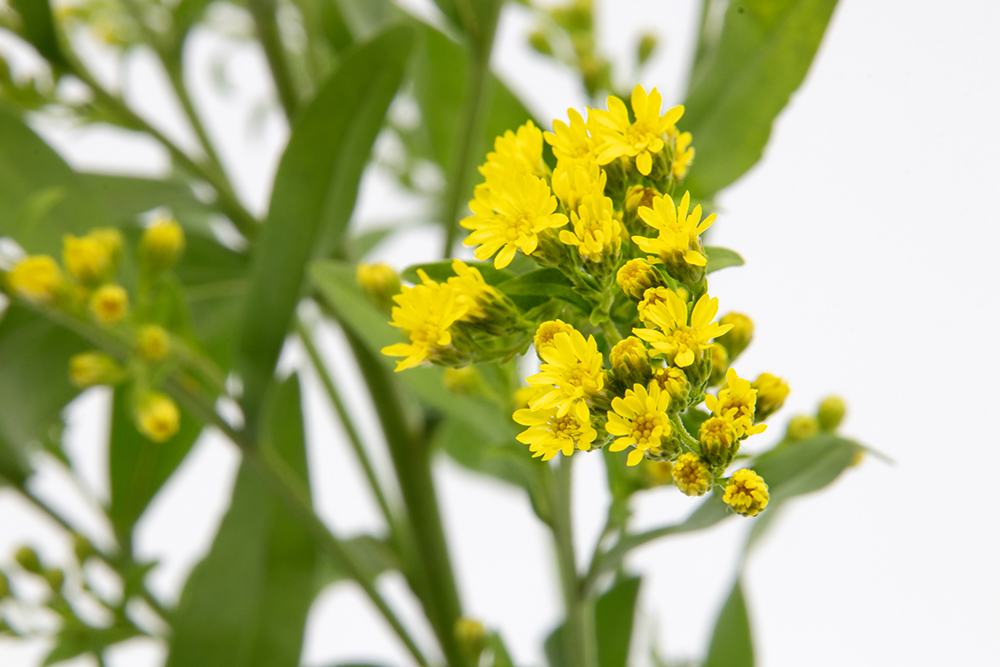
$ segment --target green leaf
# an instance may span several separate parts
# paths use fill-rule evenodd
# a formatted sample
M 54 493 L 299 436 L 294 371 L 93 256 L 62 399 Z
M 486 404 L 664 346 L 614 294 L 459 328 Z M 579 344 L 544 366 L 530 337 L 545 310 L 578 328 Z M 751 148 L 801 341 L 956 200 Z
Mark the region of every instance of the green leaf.
M 835 7 L 837 0 L 734 0 L 729 5 L 718 47 L 706 59 L 687 96 L 681 128 L 693 133 L 697 156 L 685 183 L 695 198 L 707 198 L 737 179 L 759 160 L 770 135 L 772 123 L 804 79 Z
M 340 542 L 343 548 L 352 560 L 362 568 L 362 575 L 367 579 L 373 581 L 382 574 L 388 571 L 401 569 L 400 559 L 389 543 L 385 540 L 366 535 L 362 535 Z M 317 578 L 321 585 L 328 585 L 339 581 L 351 579 L 350 575 L 342 570 L 335 562 L 328 558 L 322 558 L 319 562 Z
M 315 594 L 316 550 L 309 534 L 257 474 L 244 463 L 238 475 L 231 504 L 208 556 L 197 566 L 186 585 L 173 622 L 173 633 L 166 667 L 274 667 L 299 665 L 306 616 Z M 272 446 L 307 485 L 304 433 L 299 384 L 295 375 L 276 387 L 262 425 L 263 446 Z
M 329 255 L 339 245 L 355 203 L 360 176 L 387 109 L 399 86 L 412 42 L 411 30 L 401 27 L 388 30 L 345 57 L 337 71 L 327 81 L 298 119 L 278 168 L 268 217 L 256 247 L 256 255 L 237 360 L 244 384 L 243 407 L 252 433 L 258 409 L 271 379 L 278 356 L 301 293 L 306 263 L 312 257 Z
M 0 236 L 9 236 L 19 243 L 29 254 L 47 253 L 58 257 L 61 251 L 63 235 L 67 233 L 82 235 L 95 226 L 106 225 L 108 220 L 99 198 L 95 197 L 72 169 L 40 138 L 14 114 L 0 106 L 0 186 Z
M 421 279 L 418 274 L 418 270 L 423 270 L 433 281 L 442 282 L 456 275 L 452 269 L 452 260 L 414 265 L 408 267 L 400 274 L 402 278 L 412 283 L 420 283 Z M 474 261 L 465 263 L 477 269 L 483 277 L 484 281 L 491 285 L 497 285 L 514 277 L 509 271 L 496 269 L 493 262 Z
M 563 636 L 565 631 L 563 625 L 559 625 L 549 634 L 544 643 L 544 649 L 548 664 L 548 667 L 574 667 L 567 664 L 564 650 L 565 642 Z
M 182 50 L 183 44 L 189 31 L 200 19 L 205 10 L 212 0 L 180 0 L 173 9 L 173 26 L 172 35 L 174 39 L 174 51 L 179 54 Z
M 383 241 L 396 231 L 396 227 L 385 227 L 367 231 L 347 239 L 344 243 L 344 257 L 350 261 L 357 262 L 363 259 L 366 255 Z
M 56 637 L 56 644 L 48 654 L 42 664 L 43 667 L 70 660 L 84 654 L 99 654 L 109 646 L 142 635 L 139 631 L 128 625 L 113 626 L 109 628 L 96 628 L 88 626 L 72 616 L 64 617 L 63 625 Z
M 20 16 L 25 38 L 36 48 L 40 55 L 56 66 L 66 66 L 66 61 L 60 49 L 51 9 L 48 0 L 12 0 L 11 3 Z
M 209 221 L 214 210 L 196 198 L 188 183 L 180 179 L 158 179 L 91 173 L 77 173 L 80 179 L 95 195 L 100 196 L 109 215 L 121 226 L 133 223 L 138 215 L 159 207 L 167 207 L 189 234 L 194 233 L 213 239 Z
M 393 20 L 399 16 L 399 11 L 390 0 L 332 0 L 339 9 L 339 13 L 355 40 L 362 41 L 369 39 L 389 25 Z
M 707 257 L 707 274 L 721 269 L 733 266 L 740 266 L 745 263 L 742 257 L 737 253 L 729 249 L 718 247 L 704 247 Z
M 522 309 L 526 310 L 541 304 L 551 298 L 558 298 L 575 306 L 585 313 L 589 313 L 592 308 L 585 299 L 574 290 L 572 284 L 559 270 L 552 268 L 544 268 L 536 270 L 506 281 L 497 286 L 502 292 L 513 299 Z M 529 301 L 520 300 L 526 297 L 531 297 Z
M 595 624 L 597 636 L 598 660 L 600 667 L 626 667 L 635 616 L 636 604 L 641 583 L 641 577 L 632 577 L 618 582 L 597 600 L 595 611 Z
M 190 450 L 201 431 L 201 425 L 182 410 L 180 431 L 165 443 L 154 442 L 146 438 L 137 430 L 133 416 L 130 388 L 120 387 L 114 390 L 111 418 L 109 454 L 109 472 L 111 499 L 108 516 L 123 547 L 130 550 L 132 529 L 154 496 L 176 469 Z
M 719 615 L 712 637 L 707 658 L 703 667 L 754 667 L 754 655 L 749 616 L 743 595 L 741 582 L 738 578 Z
M 489 638 L 489 646 L 493 654 L 493 658 L 492 667 L 514 667 L 513 663 L 502 637 L 497 633 L 492 633 Z

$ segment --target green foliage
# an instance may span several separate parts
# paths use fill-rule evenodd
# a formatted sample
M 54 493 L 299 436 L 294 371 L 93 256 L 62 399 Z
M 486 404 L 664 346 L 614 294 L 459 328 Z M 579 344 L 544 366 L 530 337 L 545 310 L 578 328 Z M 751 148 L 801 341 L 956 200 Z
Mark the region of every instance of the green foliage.
M 725 268 L 735 266 L 740 266 L 745 263 L 742 257 L 734 251 L 724 248 L 707 246 L 705 249 L 708 263 L 707 268 L 707 274 Z
M 703 667 L 754 667 L 754 655 L 749 616 L 742 589 L 742 583 L 738 578 L 719 615 L 710 644 L 708 655 Z
M 638 596 L 641 585 L 641 577 L 631 577 L 618 582 L 609 590 L 599 598 L 595 606 L 595 627 L 597 635 L 598 662 L 601 667 L 625 667 L 628 659 Z

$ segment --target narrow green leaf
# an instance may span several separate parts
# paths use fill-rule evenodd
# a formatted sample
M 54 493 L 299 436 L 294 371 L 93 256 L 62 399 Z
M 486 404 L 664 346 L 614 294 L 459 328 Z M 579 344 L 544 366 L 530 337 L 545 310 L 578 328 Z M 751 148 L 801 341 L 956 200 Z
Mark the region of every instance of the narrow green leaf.
M 363 575 L 370 580 L 374 581 L 380 575 L 391 570 L 399 570 L 401 566 L 400 559 L 389 543 L 385 540 L 366 535 L 362 535 L 351 539 L 342 541 L 342 546 L 355 563 L 363 569 Z M 317 578 L 321 586 L 327 585 L 352 578 L 329 558 L 323 558 L 319 561 Z
M 493 658 L 492 667 L 514 667 L 513 662 L 502 638 L 498 633 L 490 634 L 489 641 L 489 646 L 493 654 Z
M 138 215 L 158 207 L 168 207 L 189 235 L 193 233 L 212 238 L 209 221 L 214 210 L 196 198 L 188 183 L 179 179 L 159 179 L 91 173 L 77 173 L 78 177 L 93 193 L 101 198 L 107 212 L 119 225 L 133 224 Z
M 362 233 L 345 240 L 344 245 L 344 257 L 350 261 L 357 262 L 365 258 L 367 254 L 397 230 L 395 226 L 388 227 L 371 230 Z
M 398 17 L 399 11 L 390 0 L 332 0 L 339 9 L 339 14 L 356 41 L 363 41 L 369 39 L 382 30 Z
M 85 654 L 99 654 L 106 648 L 112 645 L 142 635 L 136 628 L 126 625 L 115 626 L 108 628 L 96 628 L 89 626 L 72 616 L 67 616 L 64 620 L 63 626 L 56 636 L 56 644 L 47 655 L 43 662 L 42 667 L 64 662 Z
M 172 35 L 174 39 L 174 48 L 177 54 L 182 51 L 183 45 L 189 31 L 200 19 L 205 10 L 212 0 L 180 0 L 174 7 L 172 12 L 173 24 Z
M 597 636 L 598 660 L 600 667 L 625 667 L 628 659 L 637 601 L 641 583 L 641 577 L 632 577 L 619 582 L 599 598 L 595 607 L 595 624 Z
M 306 616 L 315 592 L 316 550 L 310 535 L 250 467 L 243 465 L 238 475 L 231 503 L 209 555 L 197 566 L 186 585 L 175 617 L 167 667 L 293 667 L 299 664 Z M 306 485 L 307 475 L 300 389 L 295 375 L 276 388 L 262 425 L 263 442 L 275 448 Z
M 754 667 L 754 655 L 749 616 L 742 590 L 741 582 L 738 578 L 720 613 L 714 630 L 706 660 L 703 667 Z
M 37 49 L 40 55 L 56 66 L 66 66 L 66 62 L 59 46 L 52 13 L 48 0 L 12 0 L 11 3 L 20 16 L 25 38 Z
M 740 266 L 745 263 L 742 257 L 737 253 L 729 249 L 718 247 L 704 247 L 708 259 L 707 272 L 710 273 L 725 268 L 733 266 Z
M 534 307 L 551 298 L 558 298 L 575 306 L 585 313 L 590 313 L 591 307 L 587 301 L 574 290 L 569 280 L 557 269 L 549 268 L 535 270 L 497 285 L 499 289 L 517 302 L 517 297 L 532 297 L 534 301 L 518 303 L 519 307 Z
M 566 663 L 564 647 L 565 643 L 563 638 L 564 632 L 564 625 L 559 625 L 549 634 L 544 643 L 544 649 L 548 664 L 548 667 L 575 667 Z
M 278 168 L 268 218 L 255 249 L 256 253 L 237 361 L 244 385 L 243 406 L 251 433 L 260 403 L 273 376 L 273 371 L 302 288 L 306 262 L 312 257 L 329 255 L 331 250 L 339 245 L 355 202 L 360 176 L 387 109 L 401 81 L 412 42 L 412 33 L 407 27 L 392 28 L 348 55 L 298 119 Z
M 418 271 L 422 270 L 432 279 L 439 282 L 443 282 L 456 274 L 452 269 L 452 260 L 414 265 L 408 267 L 400 274 L 402 278 L 413 283 L 421 283 Z M 465 263 L 477 269 L 482 275 L 485 282 L 491 285 L 497 285 L 514 277 L 514 275 L 508 271 L 496 269 L 493 262 L 474 261 Z
M 707 198 L 737 179 L 759 160 L 770 135 L 772 123 L 804 79 L 835 7 L 837 0 L 734 0 L 729 5 L 718 46 L 703 64 L 687 96 L 681 127 L 693 133 L 697 156 L 686 183 L 694 197 Z

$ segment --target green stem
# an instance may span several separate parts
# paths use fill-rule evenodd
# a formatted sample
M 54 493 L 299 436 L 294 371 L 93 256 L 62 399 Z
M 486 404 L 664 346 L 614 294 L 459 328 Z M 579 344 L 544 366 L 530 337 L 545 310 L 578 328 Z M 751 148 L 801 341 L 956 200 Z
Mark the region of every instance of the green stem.
M 587 592 L 577 572 L 572 523 L 572 458 L 563 456 L 556 471 L 553 489 L 553 529 L 566 617 L 563 629 L 565 664 L 575 667 L 597 667 L 597 652 L 594 628 L 594 607 L 592 598 Z
M 300 320 L 295 321 L 296 330 L 318 375 L 347 435 L 348 439 L 363 470 L 389 528 L 391 532 L 395 525 L 391 509 L 375 471 L 360 437 L 326 366 L 320 355 L 312 335 L 307 326 Z
M 282 106 L 289 121 L 296 117 L 299 99 L 280 35 L 276 19 L 276 2 L 272 0 L 248 0 L 247 5 L 256 25 L 257 30 Z
M 614 323 L 609 318 L 601 323 L 601 327 L 610 349 L 612 347 L 622 340 L 622 337 Z

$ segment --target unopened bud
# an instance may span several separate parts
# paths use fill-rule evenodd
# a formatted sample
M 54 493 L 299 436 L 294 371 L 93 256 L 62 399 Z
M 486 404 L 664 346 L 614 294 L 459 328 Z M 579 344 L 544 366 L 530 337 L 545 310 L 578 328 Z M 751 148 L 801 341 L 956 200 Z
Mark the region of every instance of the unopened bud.
M 480 656 L 487 644 L 486 635 L 483 625 L 479 622 L 475 620 L 466 618 L 459 618 L 455 624 L 455 633 L 458 644 L 470 664 L 477 664 Z
M 741 353 L 748 347 L 752 340 L 754 328 L 752 320 L 745 315 L 738 313 L 728 313 L 719 320 L 721 325 L 731 324 L 734 326 L 727 333 L 719 337 L 716 342 L 725 347 L 729 355 L 730 364 L 734 362 Z
M 536 332 L 534 339 L 535 352 L 540 354 L 541 349 L 552 344 L 554 337 L 559 333 L 570 333 L 575 330 L 573 326 L 560 320 L 552 320 L 541 323 Z
M 664 286 L 665 282 L 659 273 L 646 259 L 637 258 L 627 261 L 618 272 L 616 276 L 617 283 L 624 294 L 634 301 L 641 302 L 647 289 Z
M 180 414 L 176 405 L 168 396 L 155 392 L 150 392 L 141 401 L 137 417 L 137 428 L 146 437 L 155 442 L 165 442 L 175 435 L 179 429 L 180 423 Z
M 185 245 L 185 235 L 183 229 L 174 218 L 161 218 L 146 229 L 140 244 L 140 263 L 152 273 L 157 274 L 173 267 L 183 252 Z
M 124 369 L 109 355 L 95 351 L 89 351 L 72 356 L 69 363 L 69 377 L 72 384 L 78 388 L 83 389 L 98 385 L 113 385 L 122 381 L 126 375 Z
M 612 349 L 609 356 L 612 370 L 612 381 L 621 393 L 637 384 L 646 386 L 651 378 L 652 372 L 648 352 L 644 344 L 640 339 L 630 336 L 617 343 Z
M 711 487 L 713 482 L 713 476 L 710 466 L 697 455 L 690 453 L 684 453 L 671 466 L 671 473 L 674 481 L 679 490 L 686 495 L 695 497 L 704 495 Z
M 529 36 L 528 40 L 531 47 L 536 51 L 544 55 L 552 56 L 553 50 L 550 41 L 544 33 L 538 30 L 534 30 Z
M 644 34 L 640 40 L 637 49 L 637 59 L 640 66 L 645 64 L 657 48 L 658 44 L 658 37 L 653 33 L 649 32 Z
M 705 461 L 714 467 L 725 468 L 731 461 L 736 452 L 737 434 L 732 421 L 724 417 L 713 416 L 703 422 L 699 430 L 699 440 L 701 444 L 702 456 Z
M 720 344 L 716 342 L 710 348 L 712 367 L 712 372 L 709 381 L 708 386 L 716 386 L 724 380 L 729 366 L 729 356 L 727 350 Z
M 393 305 L 393 297 L 401 292 L 400 278 L 392 267 L 384 263 L 377 263 L 373 264 L 359 263 L 356 272 L 356 282 L 371 302 L 378 307 L 386 312 L 390 311 Z
M 97 285 L 111 278 L 114 268 L 112 250 L 109 246 L 91 235 L 79 238 L 67 233 L 63 239 L 63 262 L 68 273 L 81 284 L 91 286 Z
M 96 320 L 103 324 L 114 324 L 123 319 L 128 312 L 129 304 L 128 293 L 122 286 L 109 284 L 101 287 L 95 291 L 90 301 L 90 309 Z
M 788 440 L 795 442 L 807 439 L 813 437 L 819 433 L 819 425 L 817 419 L 809 415 L 799 415 L 792 418 L 788 424 L 786 436 Z
M 37 303 L 51 304 L 64 286 L 64 280 L 58 265 L 53 258 L 46 255 L 38 255 L 25 258 L 18 262 L 6 276 L 8 286 L 13 294 Z
M 140 329 L 136 339 L 136 348 L 140 356 L 149 361 L 159 361 L 167 357 L 170 352 L 170 338 L 168 333 L 162 327 L 155 325 L 145 325 Z
M 846 414 L 846 406 L 843 400 L 838 397 L 832 396 L 823 400 L 819 406 L 818 415 L 818 421 L 819 429 L 823 431 L 834 431 L 839 426 Z
M 15 560 L 21 568 L 28 572 L 36 574 L 40 574 L 42 570 L 37 552 L 29 546 L 21 546 L 15 553 Z
M 762 373 L 751 385 L 757 392 L 755 420 L 759 422 L 764 420 L 782 407 L 789 393 L 789 386 L 780 378 L 768 373 Z

